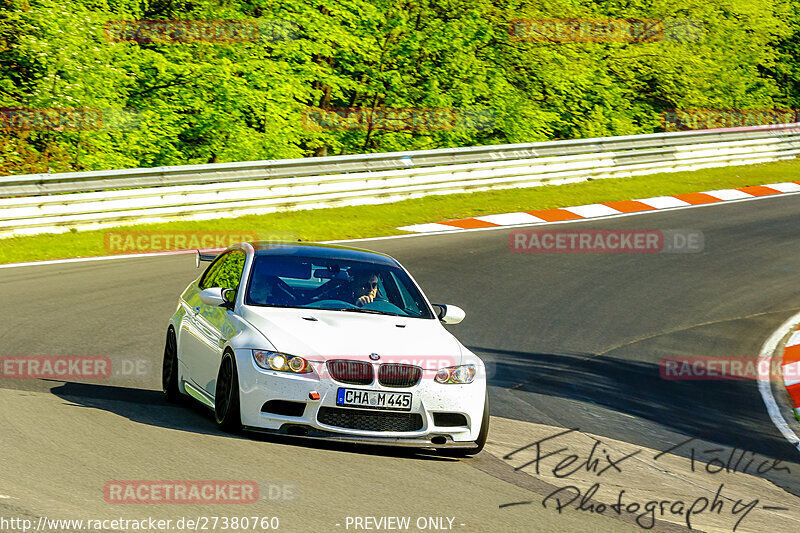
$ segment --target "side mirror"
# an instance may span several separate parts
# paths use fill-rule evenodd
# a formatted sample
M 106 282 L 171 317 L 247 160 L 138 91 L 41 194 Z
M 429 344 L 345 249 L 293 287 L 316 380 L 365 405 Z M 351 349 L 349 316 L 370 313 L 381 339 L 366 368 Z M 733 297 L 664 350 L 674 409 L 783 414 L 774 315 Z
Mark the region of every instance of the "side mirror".
M 222 297 L 225 302 L 225 307 L 231 310 L 233 310 L 235 306 L 236 298 L 237 294 L 237 290 L 233 289 L 222 289 Z
M 454 305 L 438 304 L 431 304 L 437 312 L 437 316 L 442 323 L 447 324 L 459 324 L 465 317 L 465 312 L 460 308 Z
M 200 300 L 205 304 L 210 306 L 223 307 L 230 309 L 234 308 L 236 296 L 236 290 L 232 289 L 225 289 L 217 287 L 214 287 L 202 290 L 199 294 Z

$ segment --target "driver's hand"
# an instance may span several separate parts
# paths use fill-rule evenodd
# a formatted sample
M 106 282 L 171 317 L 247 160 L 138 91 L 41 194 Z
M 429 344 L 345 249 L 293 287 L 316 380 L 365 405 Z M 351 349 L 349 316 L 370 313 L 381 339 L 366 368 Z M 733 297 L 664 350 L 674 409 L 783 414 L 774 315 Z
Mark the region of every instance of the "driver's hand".
M 366 295 L 362 296 L 355 301 L 356 305 L 361 306 L 365 305 L 365 304 L 373 302 L 374 298 L 370 295 Z

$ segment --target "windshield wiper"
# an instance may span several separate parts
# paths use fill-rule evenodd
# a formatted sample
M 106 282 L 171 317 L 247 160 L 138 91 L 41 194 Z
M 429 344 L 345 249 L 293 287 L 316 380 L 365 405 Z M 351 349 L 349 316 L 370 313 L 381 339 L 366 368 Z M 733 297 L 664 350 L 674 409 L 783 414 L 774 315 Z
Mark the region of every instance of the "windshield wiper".
M 392 316 L 404 316 L 396 313 L 385 312 L 371 309 L 355 308 L 339 308 L 337 309 L 332 309 L 330 310 L 349 312 L 353 312 L 374 314 L 378 314 Z

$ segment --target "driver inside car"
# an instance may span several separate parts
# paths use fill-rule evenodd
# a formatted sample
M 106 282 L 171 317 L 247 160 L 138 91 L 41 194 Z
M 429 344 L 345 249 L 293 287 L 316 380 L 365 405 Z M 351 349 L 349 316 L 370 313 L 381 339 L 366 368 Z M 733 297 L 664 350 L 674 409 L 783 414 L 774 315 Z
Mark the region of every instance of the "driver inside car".
M 360 307 L 375 300 L 378 295 L 378 287 L 379 279 L 377 274 L 373 272 L 364 272 L 355 274 L 353 284 L 353 296 L 355 305 Z
M 254 276 L 250 290 L 250 296 L 256 303 L 264 305 L 273 305 L 274 281 L 269 276 L 259 273 L 260 275 Z
M 291 296 L 285 289 L 280 288 L 280 279 L 271 272 L 263 270 L 255 273 L 251 284 L 250 293 L 250 297 L 255 303 L 263 305 L 282 306 L 292 305 L 293 303 Z

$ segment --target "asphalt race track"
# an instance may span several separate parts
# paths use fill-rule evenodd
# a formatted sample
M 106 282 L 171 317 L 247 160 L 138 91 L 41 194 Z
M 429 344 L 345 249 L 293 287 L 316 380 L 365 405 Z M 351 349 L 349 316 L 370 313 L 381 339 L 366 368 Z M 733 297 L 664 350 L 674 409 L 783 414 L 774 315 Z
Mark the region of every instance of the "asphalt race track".
M 691 254 L 528 254 L 509 251 L 508 229 L 359 242 L 356 246 L 389 252 L 406 266 L 434 302 L 453 303 L 467 310 L 467 319 L 450 330 L 489 364 L 493 421 L 486 450 L 474 458 L 459 460 L 422 453 L 220 433 L 202 408 L 164 404 L 160 396 L 160 367 L 166 323 L 183 288 L 199 274 L 190 255 L 36 266 L 0 270 L 0 291 L 3 295 L 0 355 L 109 355 L 118 374 L 93 382 L 0 379 L 0 516 L 96 519 L 120 517 L 278 516 L 281 531 L 348 531 L 347 517 L 452 517 L 454 531 L 632 531 L 645 529 L 634 513 L 592 512 L 541 506 L 543 496 L 573 482 L 553 476 L 554 458 L 516 471 L 503 454 L 566 428 L 579 428 L 548 450 L 581 448 L 577 437 L 594 439 L 614 457 L 622 450 L 643 450 L 617 471 L 594 477 L 605 484 L 593 499 L 614 504 L 620 488 L 658 499 L 677 494 L 690 502 L 701 496 L 712 500 L 721 482 L 726 507 L 719 513 L 697 513 L 692 523 L 702 531 L 730 531 L 742 514 L 731 514 L 731 505 L 745 493 L 760 500 L 735 531 L 797 530 L 800 525 L 800 453 L 774 428 L 754 380 L 681 381 L 661 379 L 658 361 L 671 356 L 756 357 L 767 337 L 800 308 L 800 195 L 788 196 L 568 224 L 563 229 L 690 229 L 704 232 L 705 251 Z M 225 480 L 257 480 L 262 500 L 250 505 L 116 505 L 105 502 L 102 487 L 112 480 Z M 702 469 L 714 453 L 727 459 L 734 448 L 781 468 L 711 473 Z M 685 517 L 668 514 L 652 525 L 656 531 L 687 531 Z M 703 438 L 672 451 L 669 460 L 653 456 L 697 434 Z M 689 467 L 692 455 L 705 457 L 693 473 Z M 270 495 L 269 486 L 288 488 L 282 497 Z

